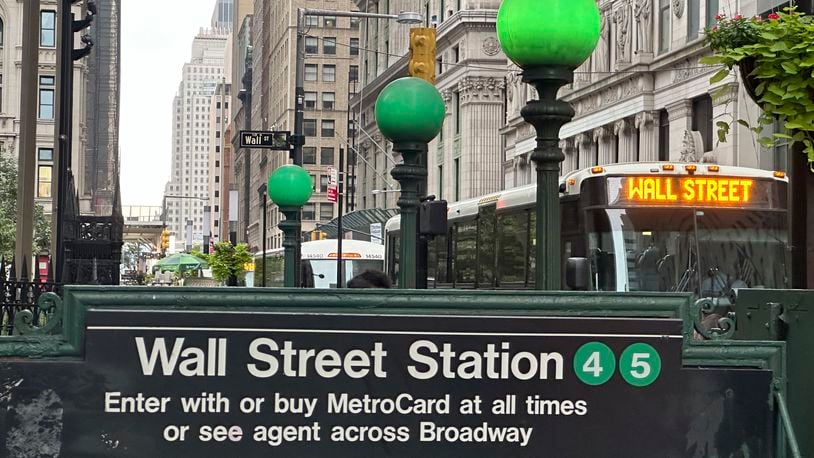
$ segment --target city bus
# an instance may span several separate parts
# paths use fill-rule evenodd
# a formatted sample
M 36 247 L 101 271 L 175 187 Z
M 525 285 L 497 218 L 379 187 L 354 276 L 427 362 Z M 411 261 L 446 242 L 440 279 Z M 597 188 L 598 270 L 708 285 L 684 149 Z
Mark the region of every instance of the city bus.
M 301 246 L 302 272 L 302 286 L 312 288 L 335 288 L 337 284 L 337 267 L 338 247 L 336 238 L 323 240 L 303 242 Z M 380 244 L 356 240 L 342 240 L 342 261 L 344 269 L 345 282 L 362 272 L 366 270 L 384 271 L 384 246 Z M 283 287 L 283 280 L 284 252 L 283 247 L 266 251 L 266 287 Z M 261 286 L 260 277 L 262 273 L 263 252 L 257 252 L 254 257 L 255 261 L 254 286 Z
M 563 289 L 582 289 L 598 291 L 645 291 L 692 292 L 698 297 L 718 297 L 727 295 L 735 288 L 787 288 L 789 279 L 788 214 L 787 204 L 788 180 L 785 173 L 711 164 L 630 163 L 594 167 L 570 173 L 560 179 L 562 281 Z M 530 289 L 534 287 L 536 185 L 529 185 L 452 204 L 448 207 L 448 233 L 428 241 L 428 288 Z M 393 280 L 397 280 L 400 220 L 397 215 L 385 224 L 387 271 Z M 578 280 L 566 282 L 567 276 Z

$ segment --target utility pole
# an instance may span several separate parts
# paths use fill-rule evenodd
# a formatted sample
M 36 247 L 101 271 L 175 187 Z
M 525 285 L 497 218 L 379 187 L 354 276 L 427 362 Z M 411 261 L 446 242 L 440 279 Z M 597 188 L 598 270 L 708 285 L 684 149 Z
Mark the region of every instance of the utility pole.
M 23 24 L 21 82 L 20 131 L 18 173 L 17 211 L 15 255 L 16 271 L 20 277 L 28 278 L 32 262 L 33 226 L 33 215 L 35 188 L 36 141 L 38 69 L 40 6 L 40 0 L 26 0 L 23 7 Z

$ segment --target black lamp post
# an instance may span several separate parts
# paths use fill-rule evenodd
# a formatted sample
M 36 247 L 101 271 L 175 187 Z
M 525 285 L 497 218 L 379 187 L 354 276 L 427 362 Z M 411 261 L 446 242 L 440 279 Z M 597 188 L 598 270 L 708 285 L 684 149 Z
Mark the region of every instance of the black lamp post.
M 259 199 L 260 199 L 263 211 L 262 215 L 262 265 L 260 286 L 264 287 L 267 286 L 266 281 L 266 268 L 267 234 L 267 184 L 265 183 L 258 188 Z
M 269 178 L 267 190 L 269 198 L 277 205 L 286 218 L 278 224 L 284 235 L 284 287 L 294 287 L 298 285 L 299 259 L 299 241 L 301 234 L 300 209 L 309 199 L 313 192 L 312 182 L 310 176 L 306 170 L 300 166 L 288 164 L 276 169 Z
M 574 111 L 570 104 L 557 99 L 557 92 L 563 86 L 572 82 L 574 70 L 591 55 L 599 38 L 600 16 L 595 0 L 562 0 L 547 2 L 543 9 L 538 0 L 504 0 L 498 12 L 497 34 L 505 54 L 523 70 L 522 80 L 536 88 L 539 98 L 528 103 L 521 111 L 523 118 L 535 128 L 537 145 L 531 156 L 536 165 L 537 176 L 536 257 L 535 284 L 537 290 L 556 290 L 561 288 L 560 216 L 559 199 L 559 166 L 565 157 L 559 147 L 559 129 L 573 118 Z

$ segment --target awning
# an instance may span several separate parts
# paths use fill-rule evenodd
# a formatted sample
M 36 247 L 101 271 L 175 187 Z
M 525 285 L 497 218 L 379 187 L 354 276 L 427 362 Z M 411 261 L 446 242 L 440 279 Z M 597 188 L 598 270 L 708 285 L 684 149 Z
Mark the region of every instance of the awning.
M 355 211 L 342 215 L 342 228 L 344 233 L 351 232 L 353 239 L 370 241 L 370 224 L 380 223 L 383 234 L 385 223 L 391 218 L 399 213 L 399 209 L 383 209 L 376 208 Z M 328 238 L 337 238 L 337 217 L 332 220 L 323 224 L 318 224 L 316 228 L 312 233 L 320 231 L 325 233 Z

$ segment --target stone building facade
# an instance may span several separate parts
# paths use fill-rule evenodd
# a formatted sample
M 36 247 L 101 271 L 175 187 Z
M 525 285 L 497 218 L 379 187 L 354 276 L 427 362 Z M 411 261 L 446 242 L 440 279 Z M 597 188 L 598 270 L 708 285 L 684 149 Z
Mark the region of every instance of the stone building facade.
M 736 73 L 711 86 L 708 80 L 719 68 L 702 65 L 698 60 L 710 51 L 703 46 L 703 28 L 713 24 L 718 13 L 753 15 L 761 13 L 754 2 L 741 0 L 726 5 L 715 0 L 600 0 L 601 21 L 600 38 L 596 49 L 590 58 L 575 71 L 573 84 L 560 90 L 561 97 L 571 103 L 577 113 L 573 120 L 561 129 L 561 146 L 565 155 L 562 172 L 601 164 L 658 160 L 690 162 L 706 162 L 753 167 L 782 168 L 775 151 L 762 150 L 749 130 L 733 121 L 740 119 L 756 123 L 758 109 L 741 87 Z M 503 172 L 506 188 L 535 182 L 534 164 L 528 159 L 535 143 L 533 129 L 520 116 L 520 110 L 526 101 L 536 97 L 534 89 L 522 83 L 519 68 L 509 64 L 507 80 L 507 123 L 501 130 L 506 145 Z M 731 123 L 732 127 L 724 142 L 718 142 L 716 123 L 720 121 Z
M 506 59 L 496 38 L 495 26 L 499 0 L 476 0 L 446 1 L 436 0 L 404 1 L 392 0 L 388 10 L 381 10 L 382 6 L 388 7 L 388 2 L 356 1 L 361 11 L 393 13 L 403 10 L 416 11 L 423 15 L 426 27 L 435 27 L 437 36 L 436 86 L 444 98 L 446 115 L 442 132 L 429 144 L 427 193 L 451 202 L 501 190 L 503 183 L 502 169 L 503 145 L 498 131 L 505 123 L 505 91 Z M 398 185 L 389 175 L 398 158 L 393 156 L 391 146 L 382 137 L 376 126 L 374 112 L 375 101 L 382 89 L 391 81 L 407 74 L 409 28 L 390 21 L 386 29 L 369 20 L 362 28 L 363 48 L 368 49 L 362 60 L 362 86 L 352 101 L 352 111 L 359 114 L 357 118 L 360 128 L 356 133 L 358 151 L 356 177 L 356 208 L 394 208 L 398 196 Z

